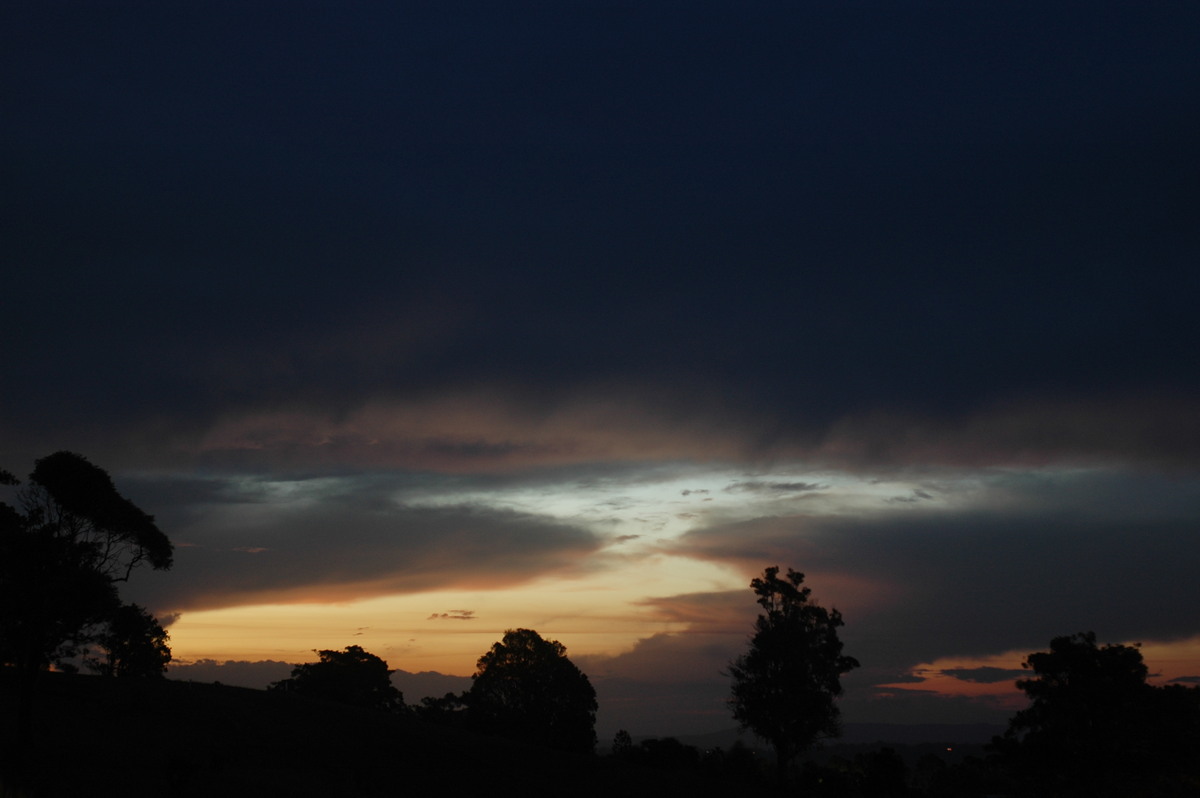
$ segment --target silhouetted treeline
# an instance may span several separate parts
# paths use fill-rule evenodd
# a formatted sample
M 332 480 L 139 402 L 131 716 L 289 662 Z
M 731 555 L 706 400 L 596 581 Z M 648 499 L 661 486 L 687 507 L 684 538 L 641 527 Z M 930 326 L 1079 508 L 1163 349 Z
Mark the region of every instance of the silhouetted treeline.
M 965 746 L 976 753 L 963 756 L 962 746 L 882 744 L 831 745 L 812 749 L 793 763 L 788 775 L 791 788 L 801 795 L 828 798 L 952 798 L 996 795 L 999 788 L 1011 782 L 994 762 L 984 757 L 982 745 Z M 775 790 L 777 774 L 774 758 L 768 751 L 755 749 L 738 742 L 728 748 L 697 748 L 673 738 L 649 738 L 634 744 L 625 731 L 617 733 L 609 758 L 630 767 L 669 773 L 746 790 Z
M 835 746 L 811 751 L 791 764 L 783 778 L 805 795 L 841 798 L 1019 796 L 1034 798 L 1108 798 L 1135 796 L 1162 798 L 1193 798 L 1200 794 L 1200 687 L 1175 684 L 1156 686 L 1146 683 L 1148 672 L 1137 646 L 1097 645 L 1094 634 L 1089 632 L 1053 639 L 1049 651 L 1031 653 L 1024 664 L 1031 676 L 1016 683 L 1032 699 L 1028 708 L 1013 715 L 1006 733 L 966 758 L 948 746 L 946 755 L 912 746 Z M 635 745 L 626 731 L 614 738 L 612 758 L 653 768 L 767 780 L 768 769 L 760 756 L 746 759 L 738 751 L 701 751 L 672 739 L 649 739 Z

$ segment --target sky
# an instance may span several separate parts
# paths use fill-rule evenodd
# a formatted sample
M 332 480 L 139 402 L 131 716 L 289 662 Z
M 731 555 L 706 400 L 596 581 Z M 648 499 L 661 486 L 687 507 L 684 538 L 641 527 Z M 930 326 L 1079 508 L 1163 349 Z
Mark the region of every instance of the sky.
M 863 664 L 844 678 L 846 722 L 1004 722 L 1023 700 L 1013 686 L 1024 657 L 1059 636 L 1092 629 L 1103 642 L 1140 642 L 1156 683 L 1200 681 L 1200 337 L 1194 309 L 1200 282 L 1200 7 L 1187 2 L 1095 3 L 463 2 L 430 3 L 5 3 L 0 12 L 0 226 L 0 466 L 24 476 L 37 458 L 65 448 L 100 464 L 176 543 L 172 571 L 138 571 L 122 593 L 170 623 L 173 676 L 263 686 L 322 649 L 359 645 L 389 661 L 409 701 L 467 687 L 476 659 L 513 627 L 561 641 L 598 690 L 600 733 L 681 734 L 732 727 L 724 667 L 745 649 L 757 609 L 748 581 L 771 565 L 803 571 L 817 601 L 843 612 L 845 651 Z

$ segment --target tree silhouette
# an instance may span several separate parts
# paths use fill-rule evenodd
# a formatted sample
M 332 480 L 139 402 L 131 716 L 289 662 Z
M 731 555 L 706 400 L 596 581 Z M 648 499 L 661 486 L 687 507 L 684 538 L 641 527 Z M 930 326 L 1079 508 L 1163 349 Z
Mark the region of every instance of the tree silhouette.
M 565 646 L 556 641 L 543 639 L 532 629 L 507 630 L 504 637 L 478 660 L 472 686 L 467 695 L 470 715 L 474 725 L 484 731 L 521 739 L 561 750 L 593 752 L 596 742 L 594 727 L 598 706 L 594 690 L 587 677 L 567 658 Z
M 297 665 L 292 671 L 291 678 L 271 684 L 271 689 L 291 691 L 299 695 L 374 709 L 397 711 L 404 707 L 402 693 L 391 683 L 390 676 L 394 671 L 388 669 L 386 661 L 356 645 L 350 645 L 342 651 L 322 650 L 318 652 L 319 662 Z
M 1108 644 L 1098 647 L 1094 633 L 1086 632 L 1051 640 L 1050 651 L 1031 653 L 1022 665 L 1035 675 L 1015 683 L 1032 700 L 1028 708 L 1015 713 L 1004 736 L 992 742 L 999 759 L 1017 776 L 1026 795 L 1126 795 L 1152 788 L 1152 794 L 1185 794 L 1200 782 L 1194 755 L 1200 748 L 1200 689 L 1171 685 L 1161 689 L 1146 683 L 1148 670 L 1137 646 Z
M 86 566 L 115 582 L 127 581 L 133 569 L 146 561 L 155 569 L 168 569 L 172 566 L 173 548 L 169 540 L 156 526 L 154 519 L 117 491 L 108 473 L 78 454 L 61 451 L 36 461 L 27 486 L 21 491 L 20 502 L 29 526 L 40 534 L 72 541 Z
M 732 694 L 729 705 L 740 724 L 771 744 L 775 751 L 779 780 L 784 780 L 789 761 L 821 739 L 839 734 L 839 710 L 834 700 L 843 693 L 839 676 L 860 665 L 854 658 L 844 655 L 837 630 L 844 623 L 837 609 L 828 611 L 810 598 L 811 590 L 803 585 L 804 575 L 789 568 L 786 579 L 778 578 L 779 567 L 770 567 L 750 584 L 764 612 L 758 616 L 748 652 L 731 662 Z
M 137 604 L 123 604 L 113 611 L 93 638 L 100 651 L 100 656 L 90 655 L 84 659 L 89 668 L 103 675 L 128 678 L 163 677 L 171 657 L 168 634 L 154 616 Z
M 77 654 L 94 626 L 105 621 L 118 608 L 117 584 L 128 580 L 133 570 L 144 561 L 159 570 L 172 566 L 172 545 L 151 517 L 117 491 L 108 473 L 78 454 L 62 451 L 37 460 L 27 484 L 18 491 L 16 507 L 0 501 L 0 659 L 16 667 L 19 687 L 18 738 L 27 740 L 31 722 L 32 693 L 37 674 L 53 662 Z M 18 482 L 9 472 L 2 472 L 0 482 L 10 485 Z
M 632 738 L 628 731 L 624 729 L 620 729 L 615 733 L 611 748 L 612 755 L 617 757 L 628 756 L 633 748 L 633 743 Z
M 467 709 L 468 693 L 456 694 L 452 692 L 447 692 L 441 697 L 424 697 L 419 704 L 412 707 L 417 717 L 425 721 L 440 725 L 464 728 L 468 726 L 469 714 Z

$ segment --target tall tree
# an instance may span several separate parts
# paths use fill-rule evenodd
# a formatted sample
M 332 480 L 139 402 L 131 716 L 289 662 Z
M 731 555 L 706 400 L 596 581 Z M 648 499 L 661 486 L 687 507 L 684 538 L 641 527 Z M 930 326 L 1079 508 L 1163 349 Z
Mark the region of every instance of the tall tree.
M 527 629 L 506 630 L 505 636 L 478 660 L 472 686 L 467 695 L 470 715 L 474 725 L 486 732 L 500 734 L 563 750 L 592 753 L 596 744 L 595 715 L 598 708 L 595 692 L 587 677 L 567 658 L 565 646 L 555 640 L 544 640 L 537 632 Z
M 76 654 L 94 625 L 102 622 L 118 607 L 117 584 L 128 580 L 133 570 L 144 562 L 159 570 L 172 566 L 172 545 L 151 517 L 117 491 L 108 473 L 78 454 L 62 451 L 37 460 L 27 484 L 18 491 L 16 507 L 0 501 L 0 659 L 17 667 L 21 687 L 18 714 L 19 734 L 26 739 L 30 727 L 32 693 L 36 675 L 55 660 Z M 7 472 L 2 472 L 0 482 L 13 485 L 17 481 Z
M 402 692 L 391 683 L 390 676 L 395 671 L 389 670 L 386 661 L 356 645 L 350 645 L 342 651 L 322 650 L 318 652 L 319 662 L 297 665 L 292 671 L 291 678 L 272 684 L 271 689 L 289 691 L 300 695 L 373 709 L 393 711 L 404 707 Z
M 731 709 L 740 724 L 771 744 L 775 751 L 779 778 L 784 780 L 790 760 L 823 738 L 838 736 L 840 712 L 835 700 L 843 693 L 839 677 L 860 665 L 855 659 L 842 654 L 843 646 L 837 631 L 844 623 L 838 610 L 827 610 L 813 600 L 802 573 L 789 569 L 785 579 L 778 578 L 779 567 L 770 567 L 750 584 L 763 611 L 757 618 L 748 651 L 730 663 L 729 674 L 732 678 Z

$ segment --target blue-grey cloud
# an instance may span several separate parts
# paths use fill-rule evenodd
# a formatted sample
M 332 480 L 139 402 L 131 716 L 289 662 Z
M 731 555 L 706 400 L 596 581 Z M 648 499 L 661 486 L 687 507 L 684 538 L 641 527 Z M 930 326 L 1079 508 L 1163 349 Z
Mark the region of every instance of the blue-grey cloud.
M 129 587 L 130 596 L 160 611 L 211 608 L 250 602 L 343 599 L 452 586 L 496 587 L 519 583 L 547 573 L 575 567 L 580 559 L 599 549 L 603 542 L 590 531 L 538 515 L 474 505 L 409 506 L 395 500 L 396 477 L 377 476 L 363 479 L 321 478 L 281 482 L 231 479 L 222 492 L 206 484 L 196 486 L 194 503 L 184 500 L 184 488 L 159 480 L 138 485 L 150 507 L 160 486 L 175 499 L 158 518 L 178 545 L 173 571 L 140 573 Z M 469 611 L 456 611 L 452 617 L 469 618 Z
M 766 518 L 699 529 L 684 536 L 678 552 L 740 564 L 749 572 L 775 563 L 807 572 L 816 592 L 826 603 L 862 607 L 858 615 L 848 615 L 844 637 L 864 661 L 903 669 L 942 656 L 977 656 L 1009 650 L 1037 651 L 1054 637 L 1092 628 L 1107 640 L 1173 640 L 1200 634 L 1200 616 L 1180 608 L 1200 606 L 1200 585 L 1189 576 L 1189 564 L 1200 556 L 1194 520 L 1200 510 L 1200 484 L 1179 475 L 1085 472 L 1035 475 L 999 481 L 991 498 L 975 497 L 984 506 L 884 514 L 806 515 Z M 845 574 L 883 591 L 887 599 L 867 600 L 853 592 L 839 594 L 820 589 L 822 574 L 834 581 Z

